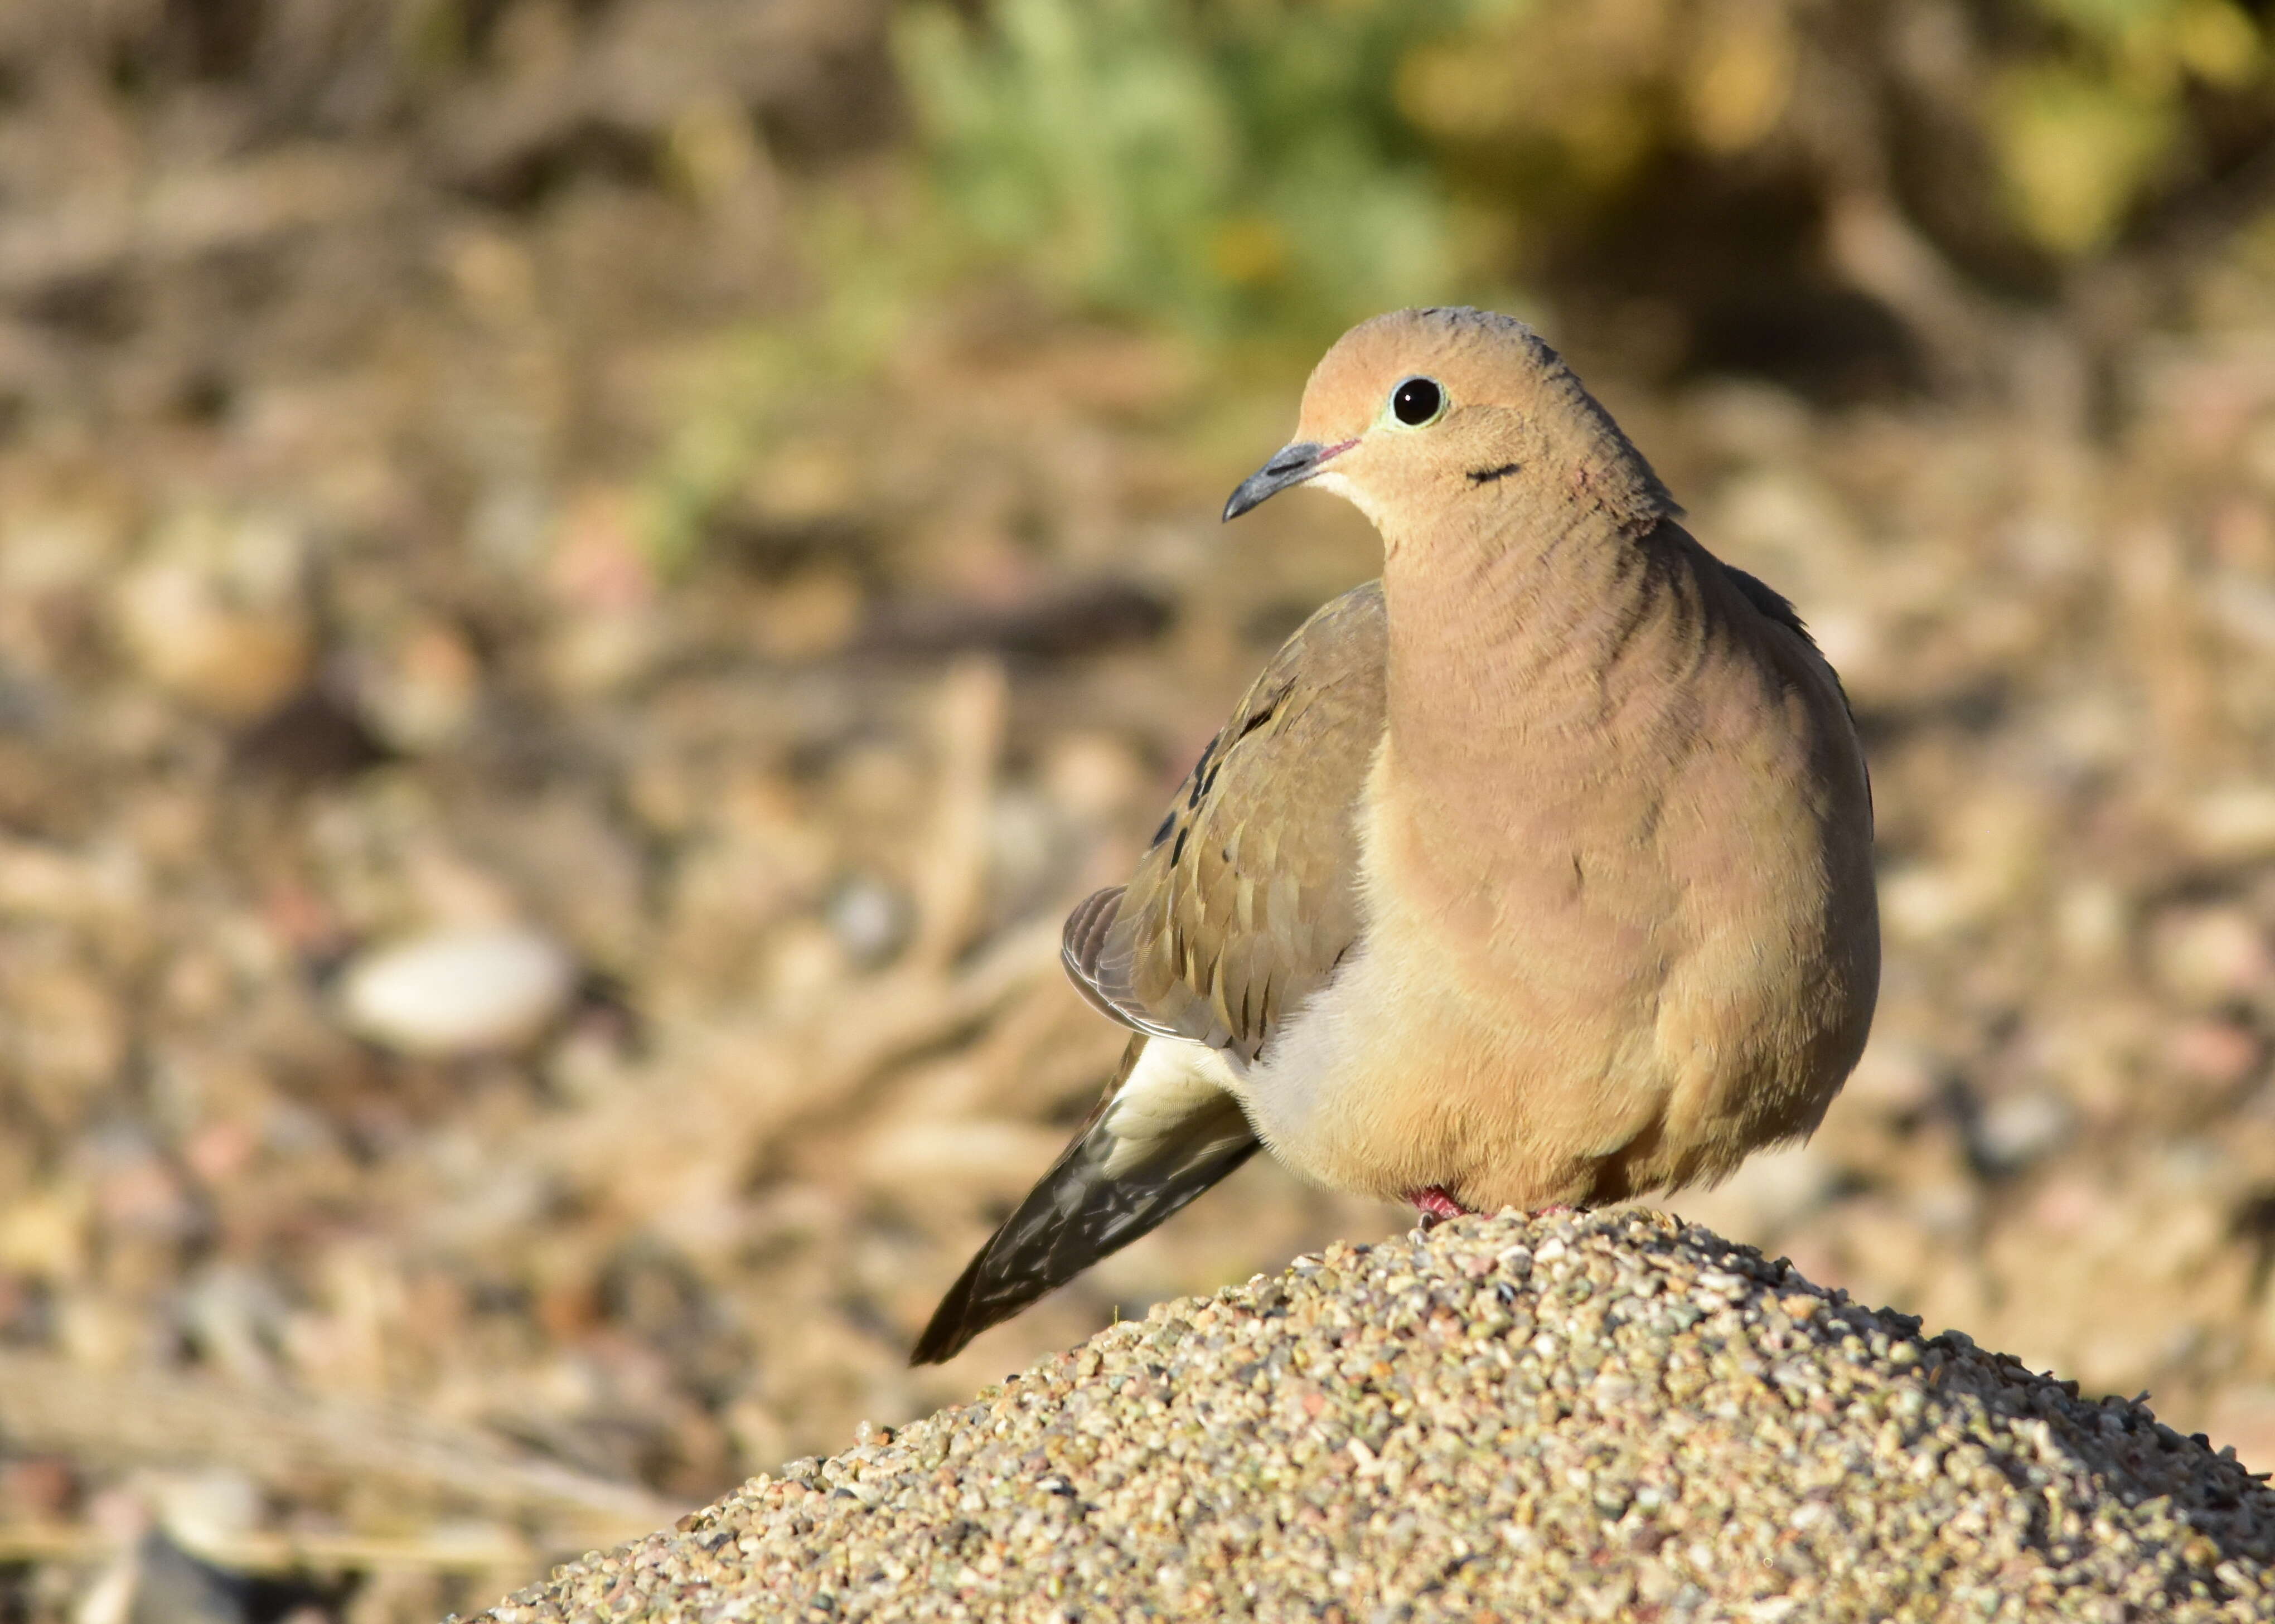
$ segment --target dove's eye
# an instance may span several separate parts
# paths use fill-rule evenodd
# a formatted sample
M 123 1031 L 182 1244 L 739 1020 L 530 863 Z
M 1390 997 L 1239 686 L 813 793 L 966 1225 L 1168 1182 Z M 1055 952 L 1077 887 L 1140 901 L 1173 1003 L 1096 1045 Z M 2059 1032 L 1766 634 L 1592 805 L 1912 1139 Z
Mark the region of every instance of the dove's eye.
M 1422 427 L 1436 419 L 1443 412 L 1445 405 L 1444 392 L 1436 381 L 1425 376 L 1414 376 L 1404 380 L 1396 386 L 1391 397 L 1391 411 L 1397 422 L 1409 427 Z

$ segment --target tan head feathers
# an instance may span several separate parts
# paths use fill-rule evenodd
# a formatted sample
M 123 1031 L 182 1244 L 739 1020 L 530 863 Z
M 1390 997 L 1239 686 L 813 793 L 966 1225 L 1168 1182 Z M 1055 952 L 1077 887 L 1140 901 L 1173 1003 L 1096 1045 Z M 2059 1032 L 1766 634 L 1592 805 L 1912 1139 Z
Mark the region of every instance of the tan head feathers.
M 1383 529 L 1390 544 L 1400 511 L 1442 511 L 1446 503 L 1469 495 L 1500 505 L 1514 500 L 1571 504 L 1607 513 L 1621 529 L 1639 533 L 1679 510 L 1652 470 L 1552 346 L 1515 318 L 1469 308 L 1429 307 L 1389 313 L 1353 328 L 1321 359 L 1305 388 L 1296 439 L 1236 492 L 1225 512 L 1228 519 L 1290 485 L 1311 481 L 1353 502 Z

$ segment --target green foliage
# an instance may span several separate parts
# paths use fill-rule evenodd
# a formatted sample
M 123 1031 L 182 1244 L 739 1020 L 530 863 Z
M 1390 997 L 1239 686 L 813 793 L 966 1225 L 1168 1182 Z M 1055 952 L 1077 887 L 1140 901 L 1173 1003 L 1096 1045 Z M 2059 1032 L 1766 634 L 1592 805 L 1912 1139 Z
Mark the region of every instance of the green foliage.
M 1631 201 L 1668 162 L 1808 170 L 1823 161 L 1803 132 L 1841 120 L 1808 99 L 1868 94 L 1886 111 L 1892 143 L 1919 109 L 1937 108 L 1930 142 L 1973 148 L 1954 169 L 1936 219 L 1976 246 L 2002 242 L 2057 264 L 2103 252 L 2150 206 L 2202 176 L 2207 103 L 2271 102 L 2267 41 L 2241 0 L 1985 0 L 1935 12 L 1943 43 L 1906 55 L 1903 6 L 1772 0 L 992 0 L 973 21 L 933 2 L 903 16 L 898 42 L 943 212 L 964 237 L 1098 308 L 1152 313 L 1206 334 L 1270 325 L 1312 336 L 1364 312 L 1498 278 L 1528 277 Z M 1828 197 L 1848 182 L 1828 171 L 1810 180 Z
M 2068 258 L 2100 250 L 2116 238 L 2129 211 L 2188 155 L 2188 97 L 2197 86 L 2233 90 L 2264 74 L 2265 53 L 2257 26 L 2231 0 L 2035 0 L 2037 11 L 2055 26 L 2053 36 L 2029 57 L 2003 68 L 1989 126 L 2014 223 L 2040 246 Z
M 1996 146 L 2011 209 L 2022 230 L 2040 245 L 2067 256 L 2101 247 L 2112 237 L 2124 215 L 2173 143 L 2178 124 L 2166 97 L 2140 94 L 2067 64 L 2030 64 L 2007 72 L 1994 111 Z
M 1459 27 L 1476 8 L 1465 0 L 1257 0 L 1212 5 L 1195 0 L 1000 0 L 981 26 L 931 5 L 905 16 L 896 42 L 949 215 L 976 240 L 1096 308 L 1163 317 L 1206 335 L 1266 324 L 1310 338 L 1378 308 L 1444 296 L 1460 269 L 1447 193 L 1424 144 L 1394 105 L 1394 73 L 1412 47 Z

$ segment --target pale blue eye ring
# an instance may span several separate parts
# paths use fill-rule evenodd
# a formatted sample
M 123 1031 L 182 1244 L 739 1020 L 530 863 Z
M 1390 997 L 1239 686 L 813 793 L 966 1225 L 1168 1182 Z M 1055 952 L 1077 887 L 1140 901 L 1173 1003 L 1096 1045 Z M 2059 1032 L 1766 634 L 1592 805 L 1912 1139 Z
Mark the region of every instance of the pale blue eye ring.
M 1393 390 L 1390 403 L 1392 414 L 1398 422 L 1408 427 L 1425 426 L 1441 414 L 1445 407 L 1444 391 L 1435 380 L 1417 374 L 1402 381 Z

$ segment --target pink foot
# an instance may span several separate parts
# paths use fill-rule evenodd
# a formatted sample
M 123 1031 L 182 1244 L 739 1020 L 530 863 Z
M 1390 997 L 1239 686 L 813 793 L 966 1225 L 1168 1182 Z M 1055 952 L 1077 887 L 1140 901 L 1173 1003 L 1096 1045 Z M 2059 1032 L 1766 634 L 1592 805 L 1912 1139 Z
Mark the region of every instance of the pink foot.
M 1432 1185 L 1410 1192 L 1403 1197 L 1417 1207 L 1425 1223 L 1430 1224 L 1472 1214 L 1472 1211 L 1462 1205 L 1442 1186 Z

